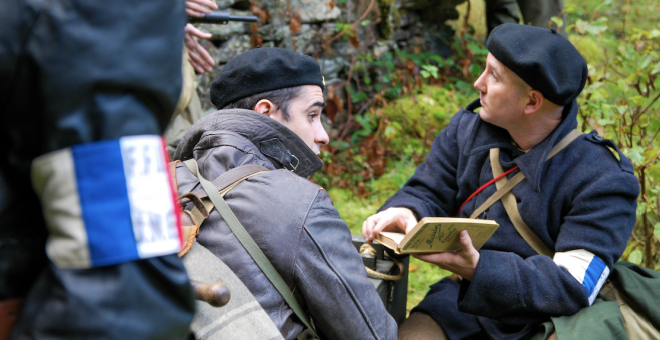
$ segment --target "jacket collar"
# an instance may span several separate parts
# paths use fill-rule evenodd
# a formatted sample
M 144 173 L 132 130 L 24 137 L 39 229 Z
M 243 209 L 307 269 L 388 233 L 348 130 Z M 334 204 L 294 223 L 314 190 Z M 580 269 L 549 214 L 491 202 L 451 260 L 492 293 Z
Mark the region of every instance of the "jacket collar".
M 469 138 L 464 151 L 464 155 L 469 156 L 479 152 L 493 148 L 498 148 L 504 150 L 514 158 L 512 162 L 518 165 L 520 169 L 524 174 L 533 190 L 538 192 L 540 187 L 541 175 L 545 161 L 552 147 L 571 131 L 577 127 L 577 116 L 578 106 L 575 99 L 571 104 L 565 107 L 563 112 L 564 118 L 560 124 L 540 143 L 526 153 L 519 151 L 512 143 L 511 137 L 506 130 L 483 121 L 478 117 L 471 122 L 467 130 Z M 478 98 L 467 106 L 465 110 L 472 111 L 481 106 Z M 502 160 L 503 166 L 507 166 L 506 161 Z
M 302 177 L 307 178 L 323 167 L 323 163 L 313 151 L 293 132 L 283 125 L 273 119 L 254 111 L 241 109 L 230 109 L 226 110 L 219 110 L 204 117 L 194 124 L 180 142 L 174 155 L 174 159 L 186 160 L 192 158 L 194 149 L 206 149 L 229 144 L 235 147 L 246 142 L 239 140 L 245 138 L 258 149 L 261 154 L 269 159 L 276 168 L 284 168 L 292 171 Z M 229 135 L 238 137 L 233 140 Z

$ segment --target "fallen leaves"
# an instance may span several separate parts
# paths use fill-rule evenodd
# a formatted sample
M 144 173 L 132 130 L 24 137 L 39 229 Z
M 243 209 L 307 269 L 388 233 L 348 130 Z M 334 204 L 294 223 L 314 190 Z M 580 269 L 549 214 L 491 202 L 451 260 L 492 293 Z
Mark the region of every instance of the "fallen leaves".
M 251 2 L 250 5 L 250 9 L 253 14 L 259 18 L 262 25 L 266 24 L 267 20 L 271 17 L 267 9 L 263 9 L 261 8 L 253 2 Z
M 263 45 L 263 40 L 261 36 L 257 34 L 258 30 L 258 24 L 255 22 L 251 24 L 251 44 L 253 48 L 259 47 Z
M 340 96 L 335 94 L 335 89 L 333 85 L 327 85 L 327 91 L 328 95 L 326 105 L 326 116 L 335 124 L 335 119 L 338 114 L 342 114 L 344 110 L 344 103 Z
M 290 16 L 289 27 L 289 28 L 292 34 L 295 35 L 299 32 L 300 32 L 302 24 L 301 23 L 300 19 L 297 14 L 293 14 Z

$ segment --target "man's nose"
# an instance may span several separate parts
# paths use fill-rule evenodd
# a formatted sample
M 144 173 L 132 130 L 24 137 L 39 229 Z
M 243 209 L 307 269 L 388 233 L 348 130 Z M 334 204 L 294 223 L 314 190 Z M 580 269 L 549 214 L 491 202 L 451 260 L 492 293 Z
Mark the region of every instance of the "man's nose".
M 485 80 L 486 72 L 485 70 L 475 82 L 473 86 L 478 90 L 481 92 L 486 92 Z
M 317 144 L 321 144 L 325 145 L 329 143 L 329 137 L 326 131 L 320 121 L 321 120 L 316 120 L 319 122 L 318 123 L 315 130 L 314 141 Z

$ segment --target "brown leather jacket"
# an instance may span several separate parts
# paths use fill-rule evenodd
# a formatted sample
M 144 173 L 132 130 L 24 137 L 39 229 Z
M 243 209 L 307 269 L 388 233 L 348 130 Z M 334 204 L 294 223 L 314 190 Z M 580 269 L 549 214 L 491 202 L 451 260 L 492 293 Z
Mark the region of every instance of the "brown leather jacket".
M 397 330 L 396 322 L 387 312 L 372 283 L 368 280 L 361 258 L 352 244 L 349 228 L 339 215 L 326 191 L 306 178 L 322 168 L 322 162 L 293 132 L 271 118 L 250 110 L 233 109 L 217 111 L 196 122 L 179 144 L 174 159 L 186 160 L 194 157 L 198 162 L 201 174 L 211 181 L 230 169 L 247 164 L 258 164 L 272 170 L 241 182 L 225 196 L 228 205 L 292 290 L 302 294 L 301 304 L 308 310 L 319 335 L 322 339 L 395 339 Z M 202 226 L 197 240 L 227 264 L 245 284 L 265 310 L 286 339 L 294 339 L 302 332 L 303 325 L 235 237 L 217 211 L 213 210 Z M 179 194 L 200 189 L 197 178 L 180 162 L 177 166 L 177 179 Z

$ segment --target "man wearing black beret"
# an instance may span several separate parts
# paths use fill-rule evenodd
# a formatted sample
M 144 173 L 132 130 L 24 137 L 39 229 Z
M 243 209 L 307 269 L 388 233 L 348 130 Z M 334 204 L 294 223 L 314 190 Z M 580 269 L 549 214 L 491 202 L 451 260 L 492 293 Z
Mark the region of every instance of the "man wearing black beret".
M 324 82 L 317 60 L 285 49 L 275 48 L 257 48 L 236 57 L 223 68 L 211 85 L 211 101 L 220 110 L 206 116 L 194 124 L 178 145 L 174 158 L 180 160 L 196 159 L 202 176 L 210 181 L 243 165 L 259 165 L 270 170 L 242 181 L 225 196 L 227 204 L 310 316 L 320 339 L 396 339 L 397 323 L 387 312 L 372 283 L 368 280 L 361 257 L 353 246 L 349 229 L 338 213 L 325 190 L 307 179 L 324 164 L 318 157 L 320 145 L 328 143 L 328 137 L 319 119 L 324 103 Z M 207 248 L 233 270 L 254 296 L 286 340 L 295 338 L 303 332 L 304 325 L 238 240 L 215 208 L 201 227 L 197 243 Z M 199 181 L 183 163 L 177 163 L 176 170 L 178 194 L 199 191 Z
M 496 232 L 479 251 L 475 250 L 467 233 L 460 232 L 461 250 L 454 253 L 419 255 L 419 259 L 435 264 L 456 274 L 431 286 L 430 291 L 399 329 L 399 339 L 529 339 L 542 322 L 549 321 L 551 316 L 568 316 L 592 304 L 614 264 L 623 252 L 635 223 L 636 198 L 640 192 L 632 165 L 611 140 L 606 140 L 596 133 L 582 134 L 576 131 L 578 106 L 575 99 L 584 87 L 587 77 L 587 64 L 568 40 L 553 30 L 514 24 L 504 24 L 493 30 L 487 42 L 489 52 L 486 68 L 474 85 L 480 92 L 480 97 L 455 115 L 448 126 L 436 138 L 425 163 L 421 164 L 407 183 L 381 207 L 380 212 L 368 218 L 363 225 L 363 234 L 368 241 L 381 231 L 410 230 L 422 218 L 430 216 L 493 219 L 500 225 Z

